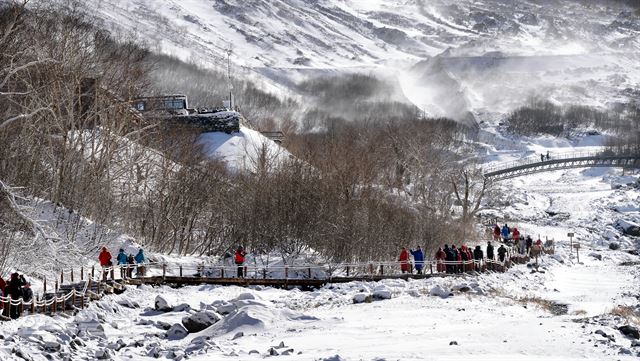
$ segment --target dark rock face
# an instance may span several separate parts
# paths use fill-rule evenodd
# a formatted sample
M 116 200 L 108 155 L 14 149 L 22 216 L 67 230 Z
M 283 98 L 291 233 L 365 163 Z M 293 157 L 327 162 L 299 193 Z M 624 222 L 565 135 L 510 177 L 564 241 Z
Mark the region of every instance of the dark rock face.
M 196 333 L 201 331 L 205 329 L 219 321 L 220 317 L 216 314 L 212 312 L 202 311 L 186 317 L 181 320 L 183 325 L 189 333 Z
M 625 325 L 618 328 L 618 330 L 626 336 L 632 338 L 637 339 L 635 340 L 640 339 L 640 331 L 636 328 L 632 326 L 628 325 Z

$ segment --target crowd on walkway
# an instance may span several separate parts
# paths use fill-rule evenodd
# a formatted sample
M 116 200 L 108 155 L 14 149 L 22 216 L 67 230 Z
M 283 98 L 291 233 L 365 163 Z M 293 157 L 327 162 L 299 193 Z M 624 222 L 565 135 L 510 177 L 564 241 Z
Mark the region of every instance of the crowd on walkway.
M 523 236 L 516 227 L 511 228 L 506 224 L 502 227 L 496 224 L 494 228 L 494 241 L 501 242 L 497 250 L 492 241 L 488 241 L 486 247 L 476 245 L 473 249 L 465 244 L 459 246 L 446 244 L 435 252 L 436 271 L 440 273 L 458 273 L 474 271 L 480 271 L 485 267 L 492 267 L 498 262 L 503 263 L 507 261 L 509 254 L 515 254 L 525 257 L 535 257 L 540 255 L 544 248 L 542 241 L 539 239 L 534 242 L 530 235 Z M 413 273 L 414 268 L 419 275 L 423 273 L 425 262 L 425 254 L 419 246 L 414 250 L 402 247 L 398 260 L 402 273 Z
M 26 280 L 24 276 L 14 271 L 6 282 L 1 276 L 0 279 L 0 296 L 8 298 L 11 300 L 16 301 L 21 299 L 25 302 L 30 302 L 33 298 L 33 292 L 30 287 L 30 283 Z M 0 309 L 3 315 L 15 319 L 19 317 L 21 309 L 20 309 L 19 305 L 10 305 L 10 302 L 0 302 Z
M 116 258 L 117 265 L 120 269 L 120 274 L 121 278 L 132 278 L 134 268 L 136 271 L 136 277 L 143 277 L 145 273 L 145 268 L 144 264 L 145 260 L 144 252 L 141 247 L 135 256 L 131 253 L 127 255 L 124 249 L 120 248 Z M 107 273 L 109 269 L 113 270 L 113 266 L 112 255 L 105 246 L 104 248 L 103 246 L 98 258 L 103 270 L 103 278 L 107 278 Z

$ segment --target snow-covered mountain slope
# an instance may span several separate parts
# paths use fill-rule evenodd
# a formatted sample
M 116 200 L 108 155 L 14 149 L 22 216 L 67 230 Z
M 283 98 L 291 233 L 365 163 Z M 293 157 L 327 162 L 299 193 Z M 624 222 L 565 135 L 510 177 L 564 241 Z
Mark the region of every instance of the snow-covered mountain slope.
M 405 93 L 412 102 L 432 114 L 458 117 L 466 111 L 507 111 L 523 102 L 529 96 L 539 94 L 561 101 L 584 102 L 600 105 L 637 96 L 639 67 L 640 25 L 638 12 L 617 2 L 575 1 L 517 1 L 373 0 L 259 0 L 251 1 L 229 0 L 92 0 L 87 2 L 108 29 L 133 31 L 153 49 L 212 67 L 226 68 L 227 49 L 233 48 L 234 75 L 263 79 L 266 87 L 290 92 L 296 82 L 307 77 L 340 72 L 382 72 L 401 76 Z M 441 101 L 453 96 L 461 98 L 453 103 Z M 423 60 L 441 54 L 437 59 Z

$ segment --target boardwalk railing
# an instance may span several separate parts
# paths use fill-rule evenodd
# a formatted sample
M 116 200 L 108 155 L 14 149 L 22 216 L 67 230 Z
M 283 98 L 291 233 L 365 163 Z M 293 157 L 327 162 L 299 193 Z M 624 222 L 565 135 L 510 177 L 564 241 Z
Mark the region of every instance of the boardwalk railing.
M 607 150 L 603 151 L 556 153 L 551 154 L 548 160 L 545 156 L 543 160 L 540 155 L 534 155 L 514 161 L 496 164 L 483 169 L 483 173 L 486 179 L 493 180 L 501 180 L 520 176 L 535 173 L 560 169 L 591 167 L 611 167 L 640 168 L 640 151 L 633 151 L 622 153 L 618 153 Z
M 0 305 L 7 317 L 17 310 L 19 314 L 27 313 L 49 313 L 64 312 L 71 309 L 85 307 L 89 300 L 100 298 L 110 282 L 113 286 L 116 281 L 135 283 L 193 283 L 232 284 L 243 285 L 260 283 L 274 286 L 303 285 L 316 287 L 329 283 L 374 280 L 389 278 L 423 278 L 453 274 L 490 271 L 503 272 L 514 264 L 521 264 L 531 261 L 530 255 L 519 254 L 510 249 L 503 261 L 488 259 L 461 261 L 427 260 L 422 263 L 422 274 L 406 273 L 401 272 L 401 266 L 406 265 L 414 270 L 417 262 L 389 261 L 377 261 L 316 265 L 288 265 L 272 266 L 242 265 L 171 264 L 164 262 L 157 262 L 107 267 L 98 269 L 94 266 L 61 272 L 59 279 L 55 281 L 55 293 L 46 293 L 46 279 L 43 297 L 26 301 L 21 298 L 0 297 Z M 67 292 L 62 289 L 79 285 L 80 289 L 72 288 Z M 238 276 L 239 266 L 243 276 Z M 545 253 L 553 253 L 553 249 L 549 249 Z

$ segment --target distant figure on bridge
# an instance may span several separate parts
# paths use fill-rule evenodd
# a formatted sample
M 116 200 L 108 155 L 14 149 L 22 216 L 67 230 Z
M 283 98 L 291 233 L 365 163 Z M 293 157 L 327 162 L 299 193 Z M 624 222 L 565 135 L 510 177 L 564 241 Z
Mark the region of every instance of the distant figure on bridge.
M 499 241 L 500 239 L 501 233 L 501 229 L 499 225 L 497 224 L 496 224 L 493 231 L 493 236 L 494 240 Z
M 502 235 L 503 241 L 505 241 L 509 240 L 510 232 L 510 230 L 507 224 L 504 224 L 504 225 L 502 229 Z
M 239 246 L 235 254 L 235 263 L 237 266 L 237 277 L 240 278 L 244 277 L 244 265 L 246 253 L 243 248 L 242 246 Z
M 437 264 L 436 266 L 437 272 L 445 272 L 446 268 L 444 262 L 446 258 L 446 254 L 442 247 L 439 247 L 439 248 L 435 255 L 435 259 Z M 449 247 L 446 244 L 445 247 Z
M 494 247 L 491 243 L 490 241 L 487 242 L 486 255 L 487 259 L 494 260 L 495 258 L 494 251 Z
M 127 258 L 127 265 L 128 263 L 127 270 L 127 276 L 128 278 L 132 278 L 133 269 L 135 268 L 135 259 L 133 255 L 134 254 L 129 254 Z
M 540 156 L 541 158 L 541 162 L 543 162 L 545 158 L 544 154 L 542 152 Z
M 550 156 L 549 151 L 547 151 L 546 156 L 546 160 L 549 161 L 550 160 Z
M 121 248 L 118 254 L 116 259 L 117 261 L 117 265 L 121 266 L 120 267 L 120 273 L 122 278 L 126 278 L 126 270 L 128 263 L 128 258 L 124 250 L 124 249 Z
M 410 250 L 410 252 L 414 258 L 415 268 L 417 272 L 417 274 L 422 274 L 422 271 L 424 263 L 424 254 L 420 246 L 417 246 L 417 248 L 414 252 L 414 250 Z
M 402 246 L 400 255 L 398 260 L 400 263 L 401 272 L 404 274 L 405 273 L 410 272 L 409 267 L 409 253 L 405 247 L 403 247 Z
M 504 263 L 505 259 L 507 253 L 507 249 L 503 246 L 505 245 L 500 245 L 497 252 L 498 253 L 499 261 Z
M 102 247 L 102 250 L 98 257 L 100 264 L 103 269 L 103 279 L 106 279 L 107 272 L 105 269 L 112 266 L 112 260 L 111 262 L 112 257 L 111 253 L 108 251 L 106 247 Z
M 517 244 L 518 248 L 519 254 L 525 255 L 526 253 L 526 241 L 524 238 L 520 238 L 520 239 Z
M 141 247 L 135 257 L 135 261 L 137 265 L 137 272 L 136 270 L 137 277 L 144 277 L 145 270 L 145 266 L 143 264 L 145 261 L 144 253 L 142 248 Z

